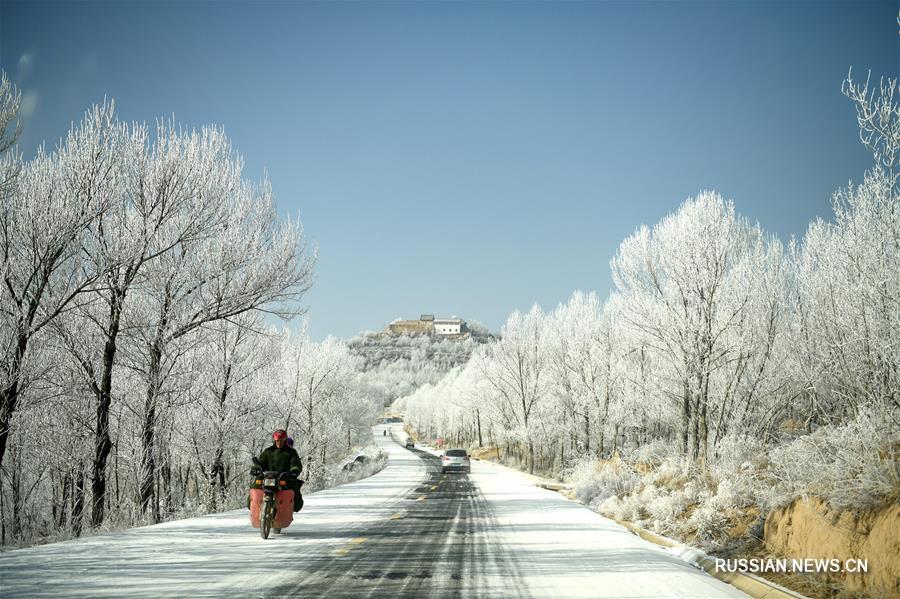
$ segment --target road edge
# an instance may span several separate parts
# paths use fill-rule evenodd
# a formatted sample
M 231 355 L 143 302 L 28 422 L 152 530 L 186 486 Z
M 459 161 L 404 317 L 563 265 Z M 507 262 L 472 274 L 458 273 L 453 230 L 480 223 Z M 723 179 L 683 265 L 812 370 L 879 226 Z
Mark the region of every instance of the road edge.
M 630 522 L 621 520 L 614 520 L 620 525 L 645 540 L 667 549 L 680 548 L 684 551 L 675 554 L 680 558 L 700 568 L 711 576 L 732 586 L 756 599 L 809 599 L 808 597 L 752 574 L 736 572 L 721 572 L 716 568 L 715 561 L 706 554 L 676 541 L 641 528 Z

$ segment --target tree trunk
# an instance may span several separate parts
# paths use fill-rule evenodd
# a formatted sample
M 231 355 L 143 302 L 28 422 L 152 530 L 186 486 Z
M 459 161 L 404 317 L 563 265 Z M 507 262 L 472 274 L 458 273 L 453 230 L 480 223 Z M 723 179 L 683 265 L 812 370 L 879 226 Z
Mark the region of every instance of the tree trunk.
M 691 403 L 688 383 L 685 379 L 683 383 L 682 421 L 682 429 L 681 433 L 682 441 L 682 453 L 685 457 L 688 455 L 689 443 L 689 435 L 691 415 Z
M 157 523 L 161 521 L 159 508 L 158 493 L 155 488 L 157 480 L 155 453 L 156 414 L 158 398 L 161 389 L 163 340 L 168 322 L 168 313 L 170 305 L 170 297 L 167 293 L 161 309 L 160 320 L 157 325 L 154 337 L 149 348 L 149 360 L 147 372 L 147 391 L 145 401 L 144 421 L 142 425 L 142 461 L 140 491 L 141 507 L 142 513 L 146 514 L 148 509 L 152 507 L 152 513 L 153 521 Z
M 78 537 L 81 535 L 83 523 L 83 517 L 85 482 L 84 468 L 81 462 L 77 462 L 73 478 L 74 479 L 72 515 L 72 531 L 74 536 Z
M 609 412 L 609 406 L 611 398 L 611 390 L 609 384 L 609 375 L 607 375 L 607 381 L 605 387 L 603 415 L 602 421 L 600 424 L 599 450 L 601 454 L 605 451 L 605 430 L 608 424 Z M 609 373 L 609 368 L 606 369 Z
M 692 436 L 691 451 L 691 460 L 697 460 L 699 453 L 699 408 L 698 403 L 699 399 L 695 398 L 692 407 L 692 417 L 691 419 L 692 423 L 691 432 Z
M 165 509 L 165 513 L 168 515 L 174 512 L 174 501 L 172 492 L 171 475 L 171 454 L 167 452 L 164 458 L 164 462 L 161 469 L 161 483 L 163 487 L 163 491 L 162 496 L 164 500 L 163 504 Z
M 65 526 L 70 499 L 71 487 L 71 475 L 67 471 L 63 476 L 61 498 L 56 521 L 57 527 L 61 529 Z
M 162 356 L 171 305 L 170 281 L 167 285 L 164 300 L 160 310 L 160 319 L 156 326 L 154 337 L 150 344 L 149 351 L 149 362 L 147 372 L 147 391 L 145 403 L 144 421 L 142 427 L 142 444 L 143 448 L 140 490 L 141 510 L 144 515 L 151 506 L 154 523 L 160 522 L 158 494 L 155 490 L 156 477 L 155 448 L 155 435 L 157 403 L 162 383 Z
M 118 449 L 116 443 L 116 451 L 114 461 L 114 473 L 115 493 L 115 497 L 116 505 L 119 505 L 121 501 L 121 492 L 119 472 L 119 454 Z
M 9 371 L 9 383 L 4 389 L 0 390 L 0 467 L 3 464 L 12 418 L 16 408 L 20 393 L 19 384 L 19 379 L 21 375 L 21 366 L 28 346 L 28 336 L 20 332 L 17 337 L 17 342 L 15 351 Z
M 482 432 L 480 416 L 480 411 L 476 409 L 477 434 L 478 436 L 478 446 L 483 448 Z
M 702 404 L 700 408 L 700 440 L 702 447 L 701 461 L 705 468 L 705 466 L 708 453 L 708 426 L 707 417 L 708 395 L 709 375 L 707 374 L 704 378 L 704 382 L 703 391 L 701 396 Z
M 23 504 L 21 494 L 21 489 L 20 468 L 11 469 L 10 479 L 11 485 L 12 513 L 11 516 L 11 538 L 15 539 L 20 535 L 21 529 L 21 519 Z
M 207 510 L 214 513 L 218 508 L 217 503 L 217 499 L 220 494 L 224 495 L 224 491 L 220 491 L 220 487 L 224 488 L 223 470 L 222 459 L 223 453 L 220 446 L 216 451 L 213 462 L 208 473 L 207 481 L 208 485 L 207 494 Z
M 226 477 L 227 471 L 223 462 L 220 466 L 218 473 L 218 486 L 219 498 L 222 503 L 224 509 L 225 506 L 225 501 L 227 497 Z
M 0 475 L 0 545 L 6 545 L 6 516 L 4 496 L 3 477 Z
M 589 415 L 586 410 L 584 417 L 584 436 L 585 440 L 584 445 L 584 450 L 589 453 L 590 449 L 590 419 Z
M 153 508 L 154 521 L 159 523 L 159 507 L 155 495 L 154 485 L 156 477 L 155 447 L 156 406 L 158 390 L 158 380 L 160 373 L 160 353 L 157 347 L 152 347 L 148 381 L 148 387 L 145 402 L 144 420 L 142 426 L 142 453 L 140 495 L 142 513 L 146 513 L 149 508 Z
M 565 447 L 564 443 L 560 443 L 560 469 L 564 468 L 565 466 Z
M 109 421 L 111 402 L 112 377 L 117 347 L 117 337 L 120 326 L 121 307 L 124 300 L 124 291 L 112 294 L 103 358 L 103 363 L 100 383 L 98 387 L 95 434 L 95 455 L 92 468 L 91 484 L 92 492 L 91 526 L 96 527 L 103 523 L 105 516 L 106 480 L 106 468 L 112 445 L 109 429 Z

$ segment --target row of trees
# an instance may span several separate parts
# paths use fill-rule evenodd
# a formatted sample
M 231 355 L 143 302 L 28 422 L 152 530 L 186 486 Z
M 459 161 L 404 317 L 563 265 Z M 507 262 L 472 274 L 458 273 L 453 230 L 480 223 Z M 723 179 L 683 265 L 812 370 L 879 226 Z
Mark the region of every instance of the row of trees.
M 606 302 L 580 292 L 551 312 L 512 313 L 498 342 L 477 350 L 471 361 L 438 382 L 402 400 L 410 424 L 424 436 L 449 438 L 456 443 L 500 446 L 534 470 L 557 471 L 583 452 L 608 453 L 625 445 L 638 446 L 657 439 L 667 441 L 683 455 L 701 462 L 713 455 L 719 442 L 732 432 L 772 440 L 789 432 L 804 433 L 823 425 L 847 421 L 862 413 L 900 425 L 900 268 L 900 219 L 896 163 L 900 146 L 900 111 L 892 96 L 898 82 L 890 80 L 875 91 L 848 78 L 844 90 L 857 106 L 862 139 L 875 155 L 875 165 L 860 184 L 839 190 L 834 196 L 834 221 L 814 221 L 801 242 L 782 243 L 737 213 L 733 204 L 712 191 L 699 194 L 653 227 L 643 226 L 622 243 L 611 263 L 615 290 Z
M 117 522 L 156 521 L 197 501 L 211 510 L 220 506 L 236 476 L 242 486 L 250 449 L 255 451 L 277 425 L 297 428 L 299 449 L 312 457 L 314 470 L 356 441 L 372 413 L 354 385 L 356 364 L 345 347 L 331 340 L 317 345 L 304 336 L 280 334 L 263 323 L 266 313 L 288 318 L 299 313 L 299 301 L 312 284 L 316 251 L 307 249 L 300 220 L 277 217 L 271 184 L 243 179 L 242 161 L 221 129 L 186 130 L 171 122 L 161 122 L 154 128 L 118 120 L 112 102 L 91 108 L 51 152 L 42 148 L 27 162 L 17 151 L 19 94 L 3 74 L 0 84 L 0 258 L 0 539 L 15 543 L 62 528 L 80 534 L 83 523 L 100 528 L 114 509 Z

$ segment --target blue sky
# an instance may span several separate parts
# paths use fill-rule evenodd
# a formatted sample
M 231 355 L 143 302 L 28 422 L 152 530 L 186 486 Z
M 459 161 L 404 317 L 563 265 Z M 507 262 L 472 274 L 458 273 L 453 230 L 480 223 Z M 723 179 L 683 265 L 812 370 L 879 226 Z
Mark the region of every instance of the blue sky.
M 497 330 L 511 311 L 538 303 L 550 309 L 577 289 L 608 295 L 611 285 L 608 263 L 619 243 L 642 223 L 653 224 L 699 190 L 714 189 L 734 200 L 739 211 L 780 237 L 799 236 L 814 217 L 830 218 L 830 194 L 839 186 L 860 178 L 872 160 L 858 141 L 854 109 L 839 91 L 848 69 L 877 76 L 898 74 L 897 2 L 499 2 L 495 3 L 351 2 L 16 3 L 0 2 L 0 65 L 25 93 L 23 152 L 29 157 L 43 140 L 52 146 L 91 104 L 113 97 L 122 119 L 149 121 L 172 115 L 186 125 L 222 124 L 246 162 L 245 176 L 256 179 L 268 171 L 282 211 L 300 214 L 308 235 L 321 251 L 315 287 L 304 299 L 313 337 L 347 336 L 424 312 L 478 320 Z

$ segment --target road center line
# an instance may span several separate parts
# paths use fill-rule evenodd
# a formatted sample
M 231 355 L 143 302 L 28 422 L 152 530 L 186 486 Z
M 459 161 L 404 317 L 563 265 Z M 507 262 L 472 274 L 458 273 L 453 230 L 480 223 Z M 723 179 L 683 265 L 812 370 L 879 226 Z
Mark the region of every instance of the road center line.
M 355 546 L 364 542 L 368 539 L 364 537 L 359 537 L 351 540 L 343 547 L 335 551 L 336 554 L 341 555 L 345 555 Z

